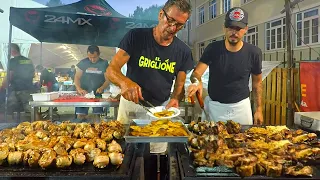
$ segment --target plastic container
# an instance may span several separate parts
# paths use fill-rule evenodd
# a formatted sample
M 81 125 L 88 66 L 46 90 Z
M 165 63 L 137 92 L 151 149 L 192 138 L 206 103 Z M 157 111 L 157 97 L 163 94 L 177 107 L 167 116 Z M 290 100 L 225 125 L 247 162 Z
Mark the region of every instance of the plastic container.
M 47 93 L 39 93 L 31 94 L 33 98 L 33 101 L 51 101 L 56 99 L 59 98 L 59 93 L 57 92 L 51 92 Z

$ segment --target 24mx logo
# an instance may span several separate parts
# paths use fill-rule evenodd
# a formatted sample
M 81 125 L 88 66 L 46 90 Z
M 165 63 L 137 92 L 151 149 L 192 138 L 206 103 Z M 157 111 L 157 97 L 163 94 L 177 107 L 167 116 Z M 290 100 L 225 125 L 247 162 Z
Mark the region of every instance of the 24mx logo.
M 72 23 L 73 24 L 77 24 L 83 26 L 83 25 L 87 25 L 94 26 L 90 23 L 91 19 L 87 19 L 81 18 L 73 19 L 70 17 L 66 16 L 62 16 L 58 17 L 54 15 L 45 15 L 45 19 L 44 22 L 51 23 L 57 23 L 68 24 Z
M 156 25 L 157 24 L 153 24 L 149 26 L 148 24 L 144 23 L 140 23 L 130 22 L 126 22 L 126 28 L 130 29 L 139 28 L 144 28 L 155 27 Z

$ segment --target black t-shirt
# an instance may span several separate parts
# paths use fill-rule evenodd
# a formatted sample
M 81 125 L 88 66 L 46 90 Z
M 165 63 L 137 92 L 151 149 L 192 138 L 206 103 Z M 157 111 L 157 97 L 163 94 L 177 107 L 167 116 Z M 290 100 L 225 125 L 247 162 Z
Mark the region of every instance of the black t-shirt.
M 51 72 L 49 72 L 46 68 L 42 70 L 40 78 L 40 82 L 44 84 L 47 84 L 49 82 L 53 83 L 53 84 L 57 82 L 55 78 L 55 75 Z
M 258 75 L 262 73 L 262 54 L 261 50 L 257 47 L 248 43 L 244 42 L 243 47 L 237 52 L 231 52 L 226 49 L 224 41 L 218 41 L 212 43 L 207 46 L 200 60 L 202 62 L 209 65 L 209 76 L 208 91 L 209 95 L 212 100 L 217 101 L 221 103 L 235 103 L 240 101 L 248 97 L 250 92 L 248 87 L 250 74 Z
M 74 79 L 74 75 L 75 77 L 76 70 L 73 71 L 69 70 L 68 72 L 69 78 L 70 76 L 73 81 Z
M 31 60 L 23 56 L 16 56 L 10 60 L 10 63 L 9 70 L 14 73 L 13 74 L 11 81 L 12 82 L 10 82 L 13 89 L 13 90 L 17 91 L 28 90 L 33 90 L 35 89 L 33 85 L 33 79 L 35 71 L 33 64 Z
M 127 72 L 126 76 L 139 85 L 142 89 L 142 94 L 145 100 L 149 101 L 154 105 L 160 105 L 170 97 L 170 93 L 174 78 L 175 78 L 180 70 L 186 72 L 190 70 L 194 67 L 194 63 L 190 49 L 187 45 L 177 38 L 175 36 L 172 43 L 168 46 L 161 46 L 155 41 L 152 28 L 138 28 L 129 31 L 124 37 L 120 43 L 119 47 L 125 51 L 131 56 L 127 64 Z
M 105 77 L 104 74 L 108 66 L 108 62 L 100 58 L 96 63 L 93 63 L 87 58 L 82 60 L 77 64 L 77 67 L 83 71 L 83 74 L 80 81 L 81 83 L 81 88 L 85 90 L 89 93 L 93 91 L 95 93 L 97 89 L 101 87 L 105 81 Z

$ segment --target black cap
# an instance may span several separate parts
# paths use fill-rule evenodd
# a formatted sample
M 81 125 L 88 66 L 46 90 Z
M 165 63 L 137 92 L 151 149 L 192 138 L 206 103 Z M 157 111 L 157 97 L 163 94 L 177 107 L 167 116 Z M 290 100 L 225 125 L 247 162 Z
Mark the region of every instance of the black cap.
M 231 8 L 227 13 L 225 17 L 225 27 L 233 27 L 231 26 L 240 27 L 242 29 L 246 27 L 248 24 L 248 13 L 243 9 L 239 7 L 233 7 L 235 8 Z

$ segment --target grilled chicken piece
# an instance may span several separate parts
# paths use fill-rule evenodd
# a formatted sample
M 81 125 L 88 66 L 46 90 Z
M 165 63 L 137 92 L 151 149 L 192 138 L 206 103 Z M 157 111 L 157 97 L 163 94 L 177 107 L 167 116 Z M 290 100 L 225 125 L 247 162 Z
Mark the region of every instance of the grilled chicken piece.
M 86 129 L 82 129 L 84 130 L 80 132 L 80 138 L 85 138 L 92 139 L 96 137 L 98 137 L 98 132 L 94 129 L 95 128 L 90 126 Z
M 20 151 L 15 151 L 13 152 L 9 152 L 7 159 L 9 165 L 16 165 L 21 163 L 23 159 L 23 153 Z
M 26 151 L 23 154 L 23 162 L 25 165 L 29 165 L 31 167 L 38 167 L 39 165 L 39 163 L 38 163 L 41 156 L 41 155 L 39 150 L 32 150 L 30 149 Z
M 88 162 L 92 162 L 96 156 L 100 154 L 101 152 L 102 151 L 98 148 L 94 148 L 94 149 L 86 153 L 86 159 Z
M 108 145 L 108 151 L 109 153 L 114 152 L 120 152 L 121 153 L 122 152 L 122 148 L 121 148 L 120 144 L 119 144 L 115 141 L 114 140 L 109 144 Z
M 110 159 L 110 163 L 113 165 L 116 165 L 117 166 L 122 164 L 124 155 L 122 153 L 118 152 L 112 152 L 108 154 Z
M 84 138 L 80 139 L 79 139 L 74 143 L 73 147 L 77 149 L 78 148 L 83 148 L 86 144 L 88 140 Z
M 58 155 L 56 158 L 56 167 L 61 168 L 69 167 L 72 163 L 72 159 L 73 160 L 71 155 Z
M 4 161 L 8 156 L 9 152 L 9 148 L 7 143 L 4 143 L 0 144 L 0 162 Z
M 101 139 L 107 142 L 111 141 L 113 138 L 113 132 L 115 131 L 111 130 L 107 130 L 109 131 L 105 130 L 103 131 L 102 131 L 101 135 Z
M 294 158 L 298 159 L 302 159 L 310 156 L 313 155 L 314 152 L 313 151 L 311 148 L 307 148 L 309 149 L 305 149 L 298 151 L 296 151 L 294 155 Z
M 84 145 L 84 150 L 86 150 L 88 152 L 92 151 L 95 147 L 96 149 L 96 145 L 94 141 L 95 140 L 91 140 L 91 139 L 87 141 L 85 147 Z
M 106 145 L 107 145 L 105 141 L 101 139 L 97 138 L 99 139 L 96 139 L 96 143 L 98 148 L 99 148 L 103 151 L 107 150 L 106 149 Z
M 75 141 L 76 140 L 68 136 L 58 136 L 59 143 L 60 143 L 64 144 L 67 151 L 74 145 Z
M 45 149 L 44 152 L 41 157 L 39 161 L 39 163 L 40 167 L 44 169 L 50 167 L 48 166 L 52 165 L 53 161 L 56 159 L 56 152 L 51 148 L 47 148 L 49 149 Z
M 313 168 L 310 166 L 301 166 L 303 167 L 296 165 L 298 166 L 292 166 L 285 169 L 285 174 L 295 176 L 310 176 L 310 178 L 313 174 Z
M 58 156 L 59 155 L 64 155 L 64 156 L 69 154 L 67 153 L 69 152 L 67 152 L 65 144 L 59 143 L 58 143 L 54 146 L 53 150 L 54 149 Z
M 105 168 L 109 163 L 109 157 L 107 152 L 101 152 L 99 155 L 95 156 L 93 163 L 94 166 L 98 168 Z
M 76 149 L 72 149 L 69 154 L 72 156 L 73 160 L 73 162 L 77 165 L 81 165 L 85 163 L 86 157 L 85 155 L 86 151 L 80 148 Z

